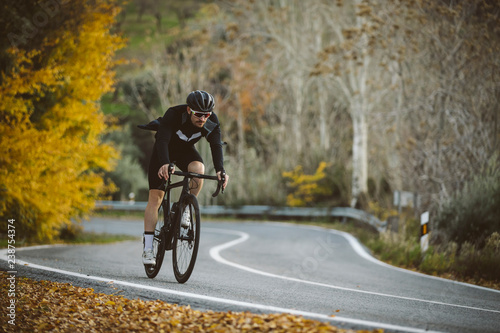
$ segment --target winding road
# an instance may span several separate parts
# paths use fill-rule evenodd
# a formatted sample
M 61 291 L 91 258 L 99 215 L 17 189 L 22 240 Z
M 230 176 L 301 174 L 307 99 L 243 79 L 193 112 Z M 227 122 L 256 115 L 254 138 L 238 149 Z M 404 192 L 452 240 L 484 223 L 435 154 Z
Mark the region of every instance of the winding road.
M 160 299 L 170 303 L 178 303 L 202 310 L 227 311 L 249 311 L 257 313 L 286 312 L 328 322 L 343 328 L 366 329 L 382 328 L 387 332 L 500 332 L 500 292 L 494 290 L 428 276 L 393 267 L 375 259 L 349 234 L 322 228 L 281 223 L 255 222 L 211 222 L 202 222 L 200 250 L 194 272 L 187 284 L 178 284 L 173 276 L 170 252 L 166 255 L 162 269 L 155 279 L 147 279 L 141 262 L 142 240 L 102 245 L 44 246 L 16 250 L 16 267 L 18 274 L 38 279 L 48 279 L 93 288 L 98 292 L 117 293 L 129 298 Z M 86 230 L 93 231 L 142 236 L 142 221 L 95 218 L 83 224 Z M 0 269 L 7 270 L 6 249 L 0 255 Z

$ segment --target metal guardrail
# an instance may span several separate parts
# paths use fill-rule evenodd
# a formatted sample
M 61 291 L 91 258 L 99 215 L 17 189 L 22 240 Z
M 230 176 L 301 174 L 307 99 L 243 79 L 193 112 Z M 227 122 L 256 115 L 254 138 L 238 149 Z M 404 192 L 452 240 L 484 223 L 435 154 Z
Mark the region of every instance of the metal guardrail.
M 96 203 L 95 207 L 100 209 L 121 210 L 125 210 L 136 211 L 145 210 L 147 203 L 148 202 L 128 201 L 96 201 Z
M 260 205 L 248 205 L 244 206 L 233 207 L 225 206 L 201 206 L 200 208 L 203 215 L 217 215 L 250 216 L 285 217 L 345 217 L 350 218 L 370 224 L 378 230 L 382 231 L 386 229 L 387 225 L 387 221 L 381 221 L 374 216 L 364 211 L 348 207 L 321 208 L 287 207 L 259 206 Z M 96 201 L 96 208 L 118 210 L 128 210 L 132 211 L 139 210 L 144 210 L 148 202 L 122 201 Z

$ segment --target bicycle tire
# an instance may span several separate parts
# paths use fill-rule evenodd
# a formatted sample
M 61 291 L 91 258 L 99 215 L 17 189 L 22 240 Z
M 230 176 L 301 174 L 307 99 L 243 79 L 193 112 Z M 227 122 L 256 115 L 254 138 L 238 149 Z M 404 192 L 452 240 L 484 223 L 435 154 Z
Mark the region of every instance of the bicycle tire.
M 162 203 L 159 209 L 158 214 L 158 220 L 155 228 L 153 242 L 153 254 L 156 260 L 156 265 L 144 265 L 146 274 L 150 279 L 156 277 L 160 270 L 162 265 L 165 253 L 166 239 L 165 231 L 163 227 L 167 219 L 164 208 Z
M 179 206 L 179 215 L 175 228 L 172 257 L 174 273 L 176 280 L 180 283 L 185 283 L 190 277 L 194 268 L 197 256 L 200 238 L 200 214 L 198 201 L 194 195 L 190 194 L 185 197 L 183 201 Z M 187 228 L 182 227 L 181 224 L 182 217 L 186 209 L 189 209 L 191 221 L 191 225 Z

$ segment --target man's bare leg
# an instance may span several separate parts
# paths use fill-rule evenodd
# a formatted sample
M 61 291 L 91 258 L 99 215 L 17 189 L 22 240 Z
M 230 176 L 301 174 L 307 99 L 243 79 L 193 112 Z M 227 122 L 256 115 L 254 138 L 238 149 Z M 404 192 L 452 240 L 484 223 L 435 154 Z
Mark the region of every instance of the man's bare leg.
M 195 178 L 193 178 L 190 183 L 190 193 L 196 196 L 198 196 L 198 195 L 201 190 L 203 186 L 203 179 Z M 192 172 L 200 174 L 204 174 L 205 170 L 204 164 L 198 161 L 192 161 L 188 166 L 188 172 Z
M 145 211 L 144 224 L 144 228 L 145 232 L 154 232 L 155 227 L 158 219 L 158 210 L 161 204 L 165 192 L 157 189 L 153 189 L 149 191 L 149 196 L 147 206 Z
M 164 195 L 163 191 L 154 189 L 149 191 L 149 195 L 148 202 L 145 212 L 144 219 L 144 250 L 142 259 L 144 265 L 155 265 L 156 263 L 152 250 L 152 245 L 154 237 L 154 231 L 158 217 L 158 210 L 161 204 Z

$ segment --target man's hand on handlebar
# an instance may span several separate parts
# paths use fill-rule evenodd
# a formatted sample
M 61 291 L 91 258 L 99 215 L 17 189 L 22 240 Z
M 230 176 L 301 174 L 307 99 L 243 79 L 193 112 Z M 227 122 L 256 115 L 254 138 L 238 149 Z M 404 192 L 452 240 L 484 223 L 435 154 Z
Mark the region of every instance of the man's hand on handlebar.
M 223 191 L 226 187 L 228 183 L 229 176 L 223 171 L 219 171 L 218 173 L 217 171 L 217 175 L 220 181 L 224 179 L 224 183 L 222 185 L 222 189 Z
M 158 176 L 161 180 L 162 179 L 168 180 L 169 176 L 169 174 L 173 173 L 175 170 L 175 166 L 172 164 L 164 164 L 159 170 L 158 172 Z

